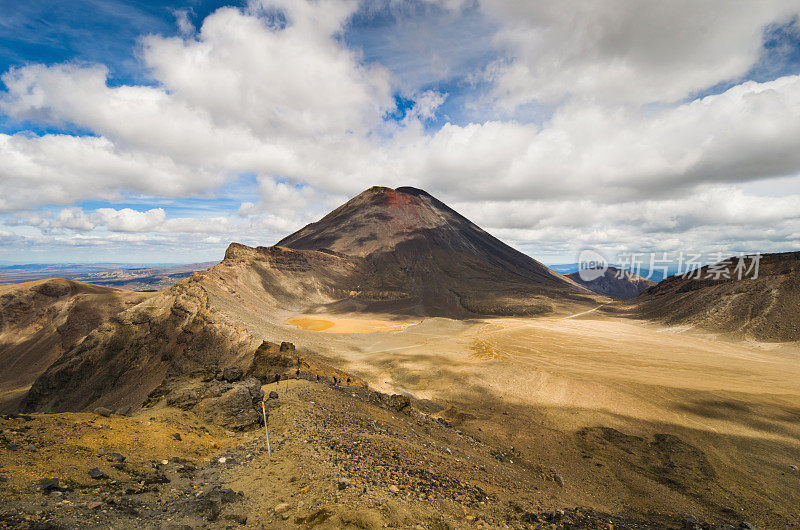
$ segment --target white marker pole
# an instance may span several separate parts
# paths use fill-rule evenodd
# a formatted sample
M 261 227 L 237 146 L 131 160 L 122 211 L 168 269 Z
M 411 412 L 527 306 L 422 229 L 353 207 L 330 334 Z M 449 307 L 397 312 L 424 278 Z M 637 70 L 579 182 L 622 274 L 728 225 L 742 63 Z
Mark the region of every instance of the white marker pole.
M 269 456 L 271 457 L 271 448 L 270 444 L 268 427 L 267 422 L 267 417 L 264 400 L 263 402 L 262 400 L 262 412 L 264 420 L 266 437 L 268 449 Z

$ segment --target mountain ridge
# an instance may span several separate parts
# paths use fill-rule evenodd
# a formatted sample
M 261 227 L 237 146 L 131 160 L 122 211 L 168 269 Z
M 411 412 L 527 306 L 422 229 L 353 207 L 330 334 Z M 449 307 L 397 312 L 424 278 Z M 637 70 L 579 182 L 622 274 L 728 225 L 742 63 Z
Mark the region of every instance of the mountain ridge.
M 621 270 L 615 267 L 609 266 L 605 272 L 599 277 L 589 281 L 586 281 L 581 278 L 580 272 L 575 272 L 565 275 L 569 278 L 590 290 L 598 294 L 615 298 L 631 299 L 636 297 L 647 288 L 655 285 L 657 283 L 641 276 L 628 271 Z
M 693 271 L 690 277 L 674 275 L 647 289 L 635 300 L 637 312 L 647 318 L 673 325 L 689 325 L 734 336 L 750 338 L 761 341 L 783 342 L 800 340 L 800 326 L 797 321 L 797 310 L 800 305 L 800 252 L 760 254 L 758 278 L 744 277 L 738 280 L 733 258 Z M 717 270 L 718 278 L 708 278 L 711 270 Z

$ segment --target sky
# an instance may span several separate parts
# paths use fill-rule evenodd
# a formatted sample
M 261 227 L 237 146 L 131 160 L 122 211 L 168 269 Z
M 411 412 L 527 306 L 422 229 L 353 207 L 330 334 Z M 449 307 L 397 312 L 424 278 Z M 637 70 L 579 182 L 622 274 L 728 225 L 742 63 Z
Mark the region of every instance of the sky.
M 630 253 L 738 253 L 800 250 L 800 1 L 676 0 L 672 2 L 468 0 L 248 0 L 238 1 L 0 0 L 0 263 L 70 262 L 185 263 L 220 259 L 230 241 L 269 246 L 372 185 L 424 188 L 499 238 L 545 263 L 572 263 L 580 251 L 591 247 L 614 259 Z

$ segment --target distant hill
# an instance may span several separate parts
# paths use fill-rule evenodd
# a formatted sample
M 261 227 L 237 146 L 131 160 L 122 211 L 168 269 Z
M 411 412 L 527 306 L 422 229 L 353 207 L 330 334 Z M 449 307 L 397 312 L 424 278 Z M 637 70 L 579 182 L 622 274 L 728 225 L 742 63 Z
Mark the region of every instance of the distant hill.
M 575 272 L 565 275 L 569 278 L 590 290 L 598 294 L 611 297 L 627 299 L 634 298 L 646 289 L 657 283 L 626 271 L 622 271 L 614 267 L 609 267 L 603 275 L 591 281 L 585 281 L 581 279 L 579 272 Z
M 169 287 L 178 281 L 189 276 L 195 271 L 207 269 L 219 262 L 190 263 L 146 266 L 122 263 L 74 264 L 33 264 L 4 266 L 0 267 L 0 285 L 19 283 L 51 278 L 62 278 L 135 291 L 153 291 Z
M 643 292 L 638 302 L 638 309 L 644 316 L 671 324 L 692 325 L 715 331 L 719 331 L 766 341 L 800 341 L 800 252 L 762 254 L 759 265 L 758 277 L 753 279 L 746 276 L 739 280 L 735 271 L 735 261 L 721 266 L 709 265 L 700 269 L 700 278 L 684 278 L 680 276 L 672 276 Z M 723 269 L 729 277 L 720 279 L 706 278 L 715 269 Z
M 659 282 L 669 275 L 675 274 L 677 269 L 671 269 L 666 276 L 662 270 L 650 270 L 645 268 L 641 268 L 634 273 L 640 277 L 657 283 Z M 579 263 L 568 263 L 566 264 L 562 264 L 548 265 L 553 270 L 564 275 L 569 275 L 580 270 Z M 621 269 L 633 273 L 630 268 L 612 264 L 609 266 L 617 269 Z

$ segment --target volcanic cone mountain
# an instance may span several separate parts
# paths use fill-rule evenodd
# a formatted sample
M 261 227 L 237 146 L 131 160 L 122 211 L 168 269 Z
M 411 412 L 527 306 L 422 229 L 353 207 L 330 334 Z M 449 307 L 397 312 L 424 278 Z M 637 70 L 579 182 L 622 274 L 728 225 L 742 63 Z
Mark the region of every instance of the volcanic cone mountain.
M 409 309 L 421 314 L 449 316 L 464 316 L 470 314 L 537 314 L 552 311 L 554 299 L 582 299 L 586 291 L 575 283 L 500 241 L 424 191 L 412 187 L 391 188 L 373 187 L 352 199 L 320 220 L 281 240 L 277 245 L 294 249 L 330 251 L 361 259 L 362 266 L 354 287 L 362 300 L 395 300 L 394 307 Z

